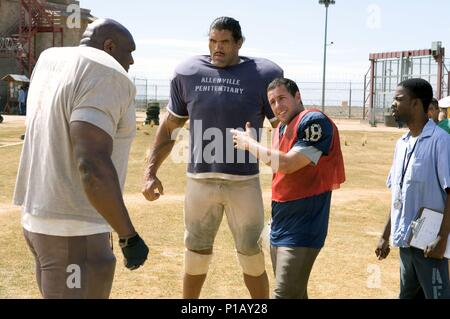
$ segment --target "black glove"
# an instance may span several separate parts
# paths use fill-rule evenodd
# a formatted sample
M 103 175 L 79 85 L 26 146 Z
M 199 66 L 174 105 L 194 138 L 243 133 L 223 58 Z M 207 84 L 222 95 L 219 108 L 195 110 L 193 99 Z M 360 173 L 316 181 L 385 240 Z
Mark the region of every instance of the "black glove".
M 124 257 L 124 263 L 127 268 L 131 270 L 135 270 L 145 263 L 149 250 L 147 246 L 143 240 L 142 240 L 138 234 L 134 235 L 136 236 L 126 239 L 119 239 L 119 244 L 122 250 Z

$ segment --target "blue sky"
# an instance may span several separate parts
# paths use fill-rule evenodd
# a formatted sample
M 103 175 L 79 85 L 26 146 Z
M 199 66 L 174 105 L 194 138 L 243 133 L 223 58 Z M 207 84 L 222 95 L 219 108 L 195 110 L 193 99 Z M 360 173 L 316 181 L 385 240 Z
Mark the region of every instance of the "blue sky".
M 132 76 L 145 77 L 153 79 L 169 79 L 175 66 L 192 54 L 208 54 L 208 27 L 214 18 L 225 15 L 239 19 L 246 40 L 240 53 L 246 56 L 258 56 L 268 58 L 280 65 L 285 71 L 285 75 L 299 81 L 322 81 L 322 70 L 325 12 L 324 6 L 318 4 L 318 0 L 287 0 L 283 1 L 251 0 L 208 1 L 200 0 L 183 1 L 179 0 L 153 1 L 137 0 L 121 1 L 99 0 L 80 0 L 81 7 L 90 9 L 93 16 L 114 18 L 126 26 L 134 35 L 137 47 L 135 54 L 135 65 L 129 70 Z M 431 48 L 431 41 L 442 41 L 444 47 L 447 46 L 447 55 L 450 59 L 450 0 L 383 0 L 377 1 L 355 0 L 336 0 L 336 4 L 329 7 L 328 30 L 328 40 L 335 44 L 328 46 L 327 63 L 327 81 L 348 81 L 362 82 L 364 73 L 369 69 L 368 53 Z

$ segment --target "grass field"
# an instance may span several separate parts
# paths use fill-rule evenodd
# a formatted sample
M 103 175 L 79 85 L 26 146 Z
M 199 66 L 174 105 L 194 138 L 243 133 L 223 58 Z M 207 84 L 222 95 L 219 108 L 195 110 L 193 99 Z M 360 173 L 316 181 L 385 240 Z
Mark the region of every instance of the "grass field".
M 340 131 L 347 178 L 341 189 L 333 193 L 329 232 L 326 243 L 317 260 L 310 278 L 309 291 L 310 298 L 396 298 L 399 290 L 399 273 L 398 250 L 393 250 L 387 260 L 378 262 L 374 254 L 375 247 L 388 214 L 390 197 L 385 182 L 391 161 L 395 142 L 404 131 L 398 130 L 384 131 L 380 129 L 366 129 L 362 126 L 350 130 L 343 124 Z M 144 267 L 132 272 L 124 268 L 118 245 L 114 247 L 118 260 L 111 298 L 180 298 L 183 267 L 183 200 L 185 185 L 185 164 L 174 164 L 169 158 L 162 166 L 159 176 L 165 187 L 165 195 L 156 202 L 147 202 L 140 193 L 145 154 L 154 137 L 156 127 L 144 126 L 138 121 L 138 132 L 132 148 L 125 193 L 125 199 L 135 225 L 150 247 L 149 259 Z M 11 201 L 21 148 L 20 137 L 24 129 L 23 122 L 10 123 L 8 116 L 0 127 L 0 228 L 2 232 L 0 239 L 0 298 L 41 298 L 34 277 L 34 262 L 22 236 L 20 221 L 20 209 L 11 205 Z M 232 236 L 224 220 L 216 239 L 214 256 L 201 298 L 248 298 L 233 246 Z M 264 195 L 266 219 L 270 216 L 270 174 L 262 174 L 261 179 Z M 274 283 L 269 256 L 266 252 L 266 261 L 271 287 Z

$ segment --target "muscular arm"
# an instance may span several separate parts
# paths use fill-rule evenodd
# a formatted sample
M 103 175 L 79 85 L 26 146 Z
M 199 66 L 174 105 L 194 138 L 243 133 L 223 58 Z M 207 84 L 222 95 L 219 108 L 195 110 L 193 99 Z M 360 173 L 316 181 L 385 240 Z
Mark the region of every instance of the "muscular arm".
M 170 153 L 175 143 L 174 131 L 179 128 L 183 127 L 183 126 L 187 120 L 186 118 L 179 118 L 167 112 L 167 116 L 164 118 L 157 131 L 154 144 L 147 161 L 147 165 L 145 169 L 144 178 L 144 187 L 142 192 L 147 200 L 152 201 L 158 199 L 161 193 L 163 195 L 163 188 L 161 183 L 156 176 L 158 169 Z M 159 193 L 154 192 L 158 188 Z
M 118 234 L 122 238 L 128 238 L 134 236 L 136 232 L 133 226 L 124 203 L 119 181 L 116 170 L 112 162 L 111 157 L 113 146 L 113 140 L 106 132 L 95 126 L 89 123 L 76 121 L 70 124 L 70 136 L 74 154 L 81 178 L 84 190 L 90 202 L 93 206 L 105 219 Z

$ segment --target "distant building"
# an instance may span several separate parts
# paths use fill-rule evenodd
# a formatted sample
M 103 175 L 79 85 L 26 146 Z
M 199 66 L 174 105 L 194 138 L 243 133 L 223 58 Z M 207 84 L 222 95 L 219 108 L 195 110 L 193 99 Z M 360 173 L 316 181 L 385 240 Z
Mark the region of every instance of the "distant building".
M 67 0 L 0 0 L 0 79 L 8 74 L 21 74 L 31 77 L 32 70 L 41 52 L 53 46 L 77 46 L 88 23 L 93 20 L 89 10 L 81 8 L 79 1 Z M 0 111 L 2 111 L 6 102 L 7 83 L 0 80 Z

